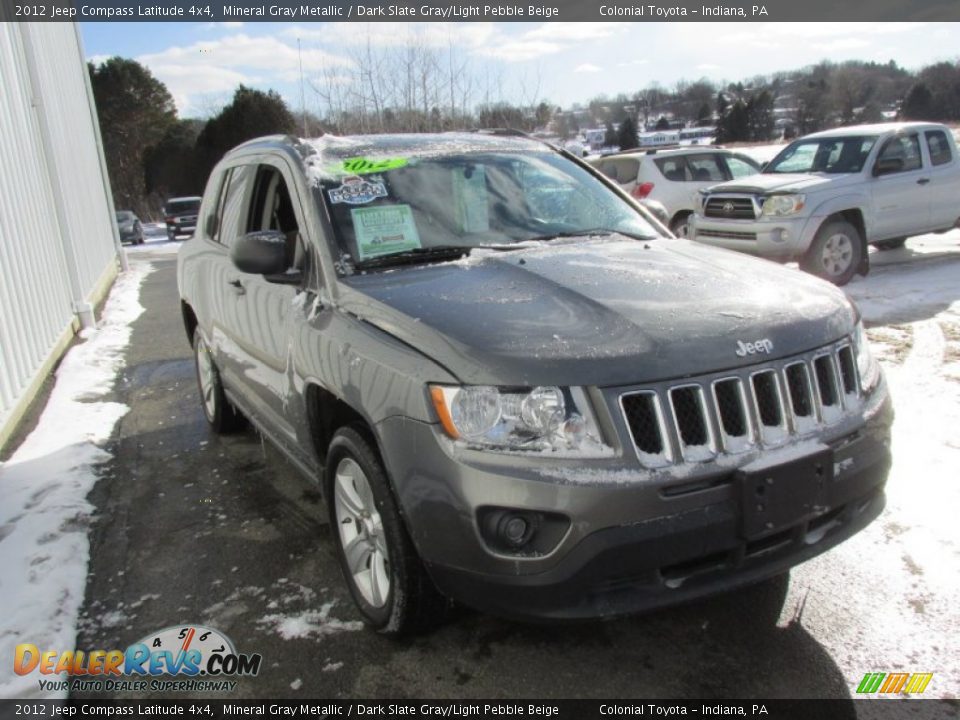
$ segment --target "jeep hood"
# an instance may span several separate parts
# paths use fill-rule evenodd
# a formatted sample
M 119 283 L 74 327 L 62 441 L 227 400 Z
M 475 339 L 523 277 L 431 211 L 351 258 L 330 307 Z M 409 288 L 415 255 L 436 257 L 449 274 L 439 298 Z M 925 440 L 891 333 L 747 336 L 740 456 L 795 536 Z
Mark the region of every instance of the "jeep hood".
M 710 194 L 735 193 L 758 194 L 774 192 L 806 192 L 817 191 L 827 187 L 838 188 L 857 183 L 860 176 L 856 174 L 795 174 L 765 173 L 746 177 L 712 186 L 709 189 Z
M 515 385 L 627 385 L 725 370 L 803 352 L 836 340 L 851 332 L 856 318 L 850 304 L 839 290 L 808 275 L 761 260 L 676 239 L 641 242 L 616 236 L 605 239 L 578 240 L 503 252 L 480 250 L 457 262 L 401 267 L 340 280 L 339 308 L 383 330 L 442 365 L 464 383 Z M 738 340 L 747 343 L 762 339 L 771 340 L 772 353 L 738 357 Z

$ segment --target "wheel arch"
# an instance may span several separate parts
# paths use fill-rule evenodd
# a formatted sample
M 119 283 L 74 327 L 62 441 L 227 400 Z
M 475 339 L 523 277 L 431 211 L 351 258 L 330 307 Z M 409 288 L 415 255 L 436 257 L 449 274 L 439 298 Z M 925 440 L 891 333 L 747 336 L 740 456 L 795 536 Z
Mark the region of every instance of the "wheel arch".
M 383 460 L 383 454 L 373 424 L 361 413 L 334 393 L 315 382 L 309 382 L 305 389 L 306 415 L 311 439 L 315 453 L 321 465 L 325 465 L 330 443 L 337 430 L 343 427 L 352 427 L 371 442 Z
M 185 330 L 189 342 L 192 347 L 193 343 L 194 333 L 198 324 L 198 320 L 194 311 L 190 304 L 184 300 L 181 300 L 181 312 Z

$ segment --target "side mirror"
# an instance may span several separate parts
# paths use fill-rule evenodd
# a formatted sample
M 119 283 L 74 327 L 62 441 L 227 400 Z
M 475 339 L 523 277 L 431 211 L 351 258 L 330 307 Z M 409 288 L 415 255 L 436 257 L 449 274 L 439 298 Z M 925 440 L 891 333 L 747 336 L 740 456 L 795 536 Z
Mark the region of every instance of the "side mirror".
M 237 239 L 231 250 L 231 258 L 234 265 L 241 271 L 246 273 L 264 275 L 275 275 L 284 274 L 287 269 L 287 239 L 284 233 L 274 230 L 268 230 L 249 233 Z
M 904 166 L 904 160 L 901 158 L 879 158 L 875 164 L 873 170 L 873 176 L 878 177 L 884 175 L 902 171 Z

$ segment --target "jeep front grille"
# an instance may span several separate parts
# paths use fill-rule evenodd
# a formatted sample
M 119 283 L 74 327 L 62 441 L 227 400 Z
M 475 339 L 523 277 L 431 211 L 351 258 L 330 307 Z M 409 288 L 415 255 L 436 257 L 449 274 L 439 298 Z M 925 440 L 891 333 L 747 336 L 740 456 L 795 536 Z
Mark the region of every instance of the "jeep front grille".
M 642 463 L 649 467 L 660 467 L 678 462 L 698 462 L 708 460 L 722 453 L 740 453 L 757 446 L 776 446 L 836 422 L 861 403 L 856 366 L 851 346 L 846 342 L 816 352 L 714 377 L 697 378 L 680 383 L 626 391 L 618 397 L 630 435 Z
M 707 217 L 733 219 L 757 219 L 753 200 L 748 197 L 720 197 L 710 196 L 707 201 L 704 208 L 704 215 Z

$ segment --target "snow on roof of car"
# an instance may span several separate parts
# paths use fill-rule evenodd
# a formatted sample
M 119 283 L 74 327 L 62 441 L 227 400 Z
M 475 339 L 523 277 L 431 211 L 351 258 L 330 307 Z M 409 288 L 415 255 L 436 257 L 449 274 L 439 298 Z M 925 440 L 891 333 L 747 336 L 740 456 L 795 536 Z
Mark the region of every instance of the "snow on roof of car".
M 359 155 L 395 155 L 403 153 L 437 155 L 496 150 L 550 150 L 543 142 L 520 136 L 479 133 L 395 134 L 347 136 L 325 135 L 319 138 L 300 141 L 312 147 L 321 154 L 336 158 L 351 157 Z

